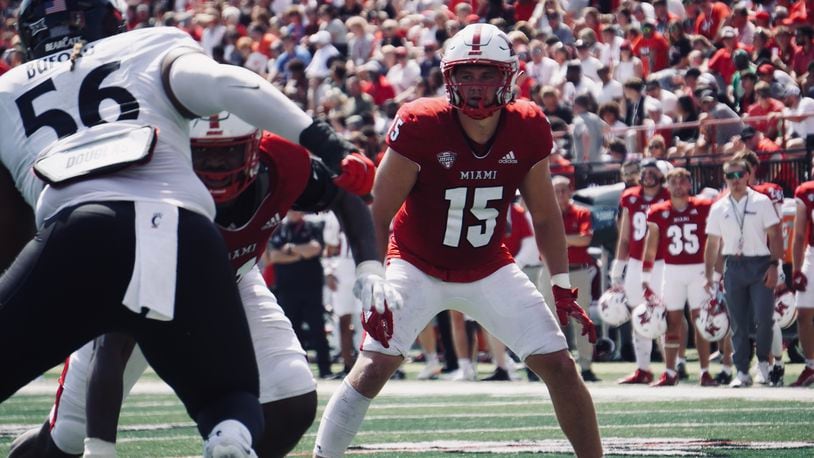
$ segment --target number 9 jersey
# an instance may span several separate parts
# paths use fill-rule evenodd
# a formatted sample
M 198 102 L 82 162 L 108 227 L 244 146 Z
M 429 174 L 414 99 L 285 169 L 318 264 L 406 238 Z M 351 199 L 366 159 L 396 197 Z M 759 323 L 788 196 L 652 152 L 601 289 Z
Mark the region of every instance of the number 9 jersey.
M 194 53 L 202 49 L 187 33 L 175 28 L 161 27 L 142 29 L 105 38 L 85 45 L 72 63 L 71 49 L 52 53 L 21 65 L 0 76 L 0 160 L 10 171 L 17 187 L 30 205 L 37 208 L 37 225 L 60 209 L 84 201 L 106 201 L 117 200 L 166 202 L 214 218 L 214 205 L 208 191 L 191 171 L 188 121 L 173 105 L 171 92 L 162 82 L 168 75 L 168 65 L 164 65 L 164 59 L 172 50 L 190 48 Z M 116 154 L 98 147 L 98 139 L 121 136 L 141 125 L 157 128 L 157 139 L 150 162 L 130 166 L 108 174 L 101 174 L 62 185 L 45 187 L 32 172 L 32 166 L 40 154 L 47 151 L 60 152 L 69 147 L 91 154 Z M 85 156 L 75 158 L 78 163 Z
M 502 242 L 507 218 L 507 211 L 517 189 L 532 166 L 548 156 L 553 146 L 549 121 L 537 106 L 523 100 L 505 106 L 495 136 L 485 145 L 477 145 L 467 138 L 457 117 L 457 110 L 445 99 L 439 98 L 410 103 L 401 108 L 388 133 L 386 140 L 391 149 L 418 164 L 420 168 L 414 187 L 395 216 L 387 257 L 402 258 L 432 276 L 448 282 L 471 282 L 485 277 L 514 260 Z

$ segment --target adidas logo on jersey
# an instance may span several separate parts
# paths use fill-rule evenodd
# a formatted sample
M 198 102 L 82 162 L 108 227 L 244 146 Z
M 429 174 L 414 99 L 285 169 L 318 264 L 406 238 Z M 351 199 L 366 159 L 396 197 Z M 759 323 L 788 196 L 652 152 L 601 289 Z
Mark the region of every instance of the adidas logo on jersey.
M 513 151 L 511 151 L 505 155 L 499 160 L 499 164 L 517 164 L 518 162 Z

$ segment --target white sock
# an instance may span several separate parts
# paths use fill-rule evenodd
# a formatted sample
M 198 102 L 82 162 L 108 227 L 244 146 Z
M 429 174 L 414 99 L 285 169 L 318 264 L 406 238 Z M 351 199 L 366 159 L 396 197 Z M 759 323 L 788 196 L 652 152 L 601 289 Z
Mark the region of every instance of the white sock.
M 678 357 L 676 362 L 677 366 L 679 364 L 686 364 L 686 358 Z
M 668 376 L 670 377 L 674 377 L 678 374 L 677 373 L 674 369 L 670 369 L 668 367 L 665 371 Z
M 807 367 L 810 369 L 814 369 L 814 359 L 806 359 L 805 362 L 806 367 Z
M 772 342 L 771 349 L 771 353 L 775 358 L 775 364 L 779 363 L 782 367 L 782 355 L 783 351 L 782 340 L 782 331 L 778 323 L 775 321 L 773 328 Z M 779 357 L 776 355 L 780 355 Z
M 708 369 L 707 367 L 704 367 L 700 368 L 700 374 L 702 375 L 706 373 L 708 373 Z
M 83 457 L 104 458 L 114 458 L 117 456 L 116 451 L 116 444 L 97 438 L 84 438 L 84 450 Z
M 640 370 L 649 371 L 650 369 L 650 360 L 653 344 L 652 339 L 641 336 L 634 331 L 633 334 L 633 341 L 637 366 Z
M 732 366 L 724 365 L 722 365 L 722 372 L 723 372 L 728 375 L 731 375 L 732 373 Z
M 429 365 L 432 364 L 437 364 L 439 363 L 437 353 L 433 352 L 434 353 L 426 353 L 425 356 L 425 364 Z
M 345 379 L 331 397 L 321 418 L 314 448 L 314 454 L 319 457 L 330 458 L 343 456 L 359 429 L 372 400 L 367 398 L 354 389 Z
M 457 362 L 460 369 L 465 371 L 471 369 L 472 367 L 472 363 L 470 359 L 466 358 L 458 358 Z

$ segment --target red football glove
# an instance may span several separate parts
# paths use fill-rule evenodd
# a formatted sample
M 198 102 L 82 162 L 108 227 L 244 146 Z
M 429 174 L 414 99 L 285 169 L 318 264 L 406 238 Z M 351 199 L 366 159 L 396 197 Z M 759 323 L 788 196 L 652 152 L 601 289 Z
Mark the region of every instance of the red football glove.
M 346 156 L 341 163 L 341 174 L 334 178 L 334 183 L 339 187 L 351 193 L 361 196 L 368 195 L 372 189 L 375 176 L 375 165 L 369 158 L 359 153 L 354 152 Z
M 805 292 L 807 285 L 807 278 L 805 274 L 800 271 L 794 271 L 792 278 L 792 288 L 794 291 Z
M 582 335 L 587 335 L 590 342 L 595 343 L 597 339 L 596 329 L 590 318 L 577 302 L 577 289 L 567 289 L 554 285 L 552 288 L 555 304 L 556 312 L 561 325 L 565 327 L 568 323 L 569 316 L 579 321 L 582 326 Z
M 361 320 L 363 328 L 372 338 L 381 343 L 384 348 L 389 348 L 389 340 L 393 334 L 393 316 L 391 311 L 385 303 L 385 313 L 379 313 L 375 308 L 371 308 L 369 312 L 362 312 L 361 316 Z

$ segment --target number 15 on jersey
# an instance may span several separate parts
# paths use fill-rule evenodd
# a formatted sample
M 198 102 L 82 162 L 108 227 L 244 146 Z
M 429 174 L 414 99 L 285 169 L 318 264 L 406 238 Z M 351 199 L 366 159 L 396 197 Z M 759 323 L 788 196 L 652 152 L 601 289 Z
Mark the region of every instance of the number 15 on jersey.
M 471 189 L 466 187 L 449 188 L 445 192 L 444 197 L 449 204 L 444 235 L 443 245 L 451 247 L 459 247 L 464 230 L 466 232 L 466 240 L 475 248 L 486 246 L 492 238 L 500 212 L 498 209 L 487 207 L 490 201 L 501 201 L 503 197 L 503 187 L 497 186 L 494 187 L 483 187 Z M 463 227 L 464 217 L 467 211 L 481 223 Z M 472 206 L 466 209 L 467 199 L 469 192 L 473 193 Z

